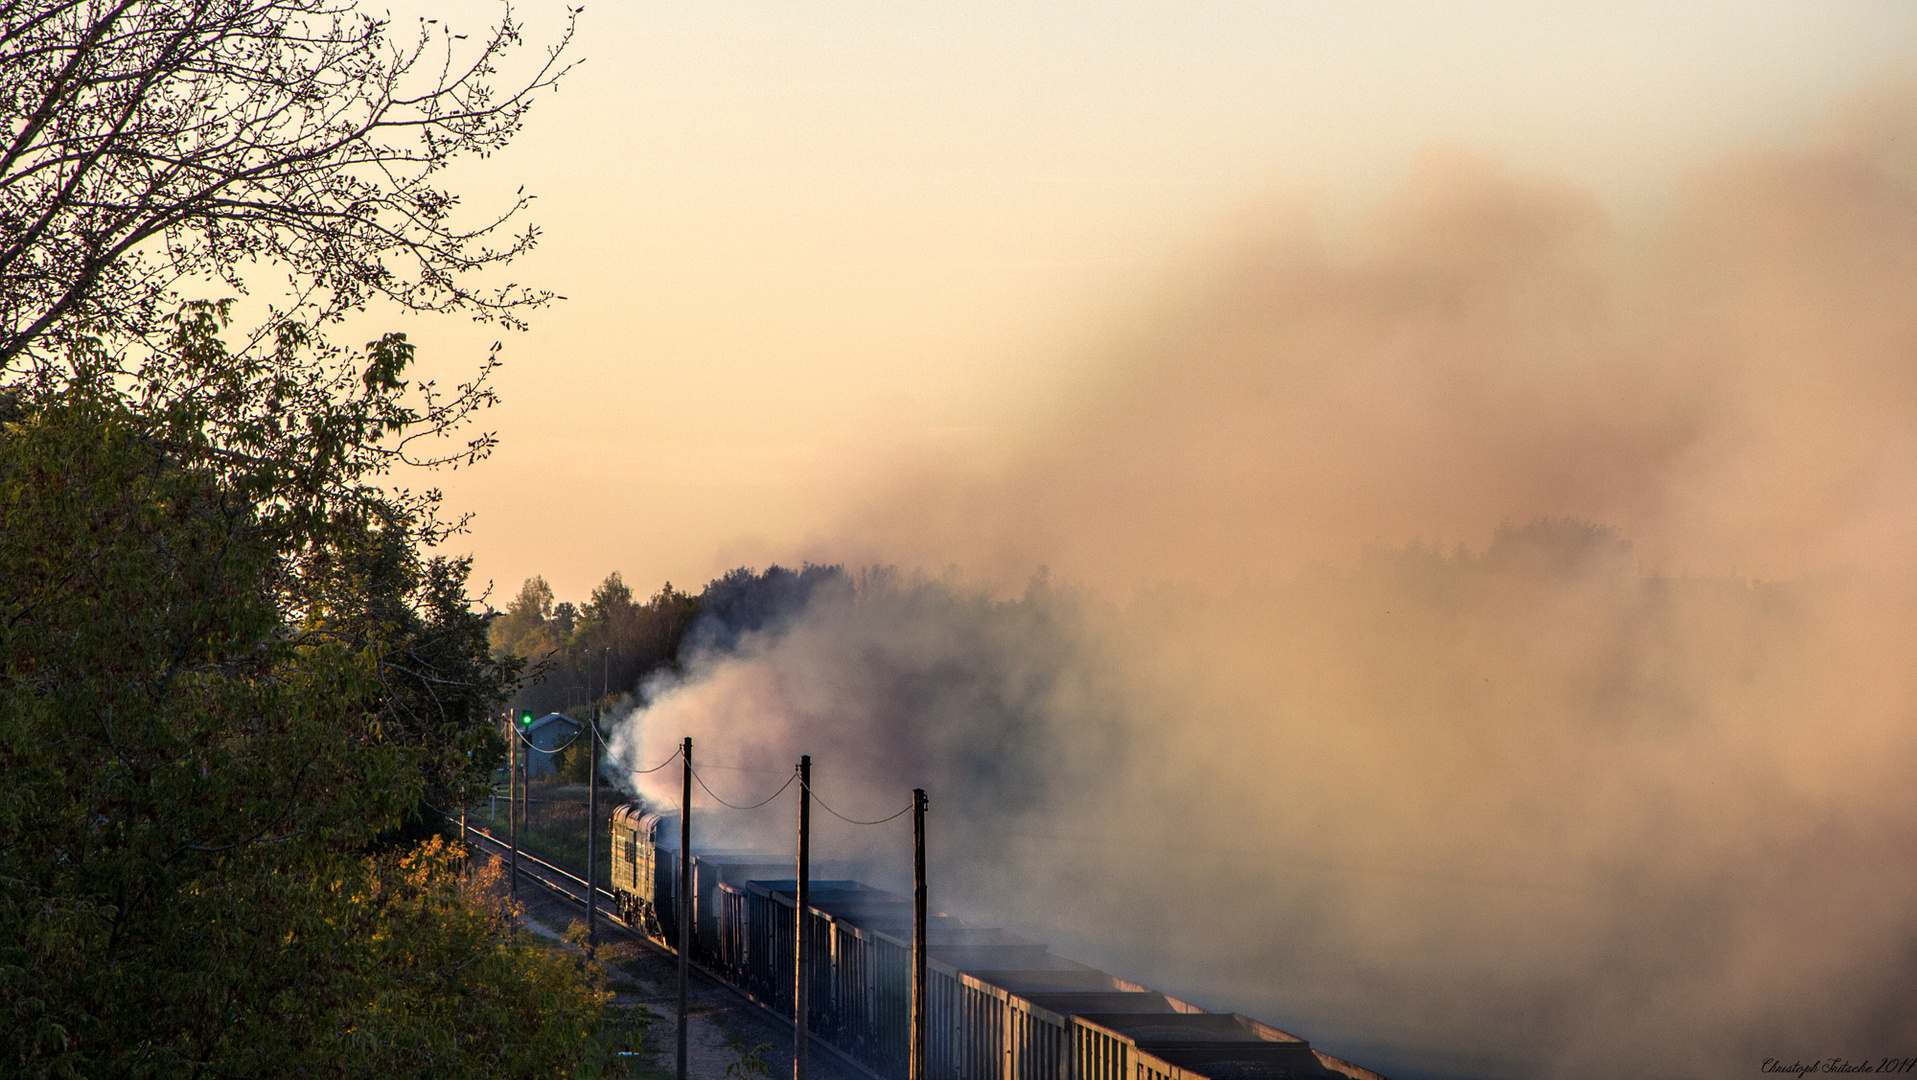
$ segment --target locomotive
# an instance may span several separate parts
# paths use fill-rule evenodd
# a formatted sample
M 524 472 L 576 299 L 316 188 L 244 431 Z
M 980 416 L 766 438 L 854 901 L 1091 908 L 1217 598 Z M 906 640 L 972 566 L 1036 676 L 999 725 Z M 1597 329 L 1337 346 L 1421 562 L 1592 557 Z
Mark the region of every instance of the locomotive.
M 944 913 L 928 912 L 926 1080 L 1385 1080 L 1379 1074 L 1310 1047 L 1308 1041 L 1237 1013 L 1215 1013 L 1050 952 L 1048 945 L 998 928 L 978 927 Z M 688 918 L 691 958 L 773 1011 L 791 1017 L 795 999 L 796 935 L 800 929 L 794 863 L 749 850 L 693 849 L 689 885 L 681 891 L 679 814 L 625 805 L 611 817 L 612 885 L 623 918 L 663 944 L 677 946 L 679 918 Z M 808 1027 L 811 1035 L 882 1080 L 907 1077 L 913 916 L 911 900 L 853 880 L 812 878 L 803 927 L 809 942 Z

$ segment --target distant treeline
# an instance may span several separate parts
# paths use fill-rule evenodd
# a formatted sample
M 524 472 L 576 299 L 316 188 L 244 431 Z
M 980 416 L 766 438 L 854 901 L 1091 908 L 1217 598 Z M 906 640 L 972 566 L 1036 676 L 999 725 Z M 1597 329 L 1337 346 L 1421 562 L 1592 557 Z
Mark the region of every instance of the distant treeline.
M 490 641 L 495 656 L 525 658 L 528 674 L 510 704 L 514 710 L 577 712 L 637 690 L 648 676 L 661 669 L 677 671 L 683 651 L 690 647 L 731 647 L 743 633 L 763 628 L 802 609 L 818 588 L 851 589 L 851 580 L 842 567 L 806 564 L 796 571 L 773 564 L 762 572 L 738 567 L 711 582 L 696 596 L 665 583 L 649 600 L 639 601 L 617 570 L 608 575 L 583 605 L 558 600 L 544 576 L 532 576 L 491 624 Z
M 695 596 L 666 583 L 647 600 L 639 601 L 618 571 L 611 572 L 582 605 L 558 600 L 544 576 L 530 577 L 490 626 L 490 645 L 496 659 L 523 658 L 526 673 L 509 705 L 516 710 L 572 712 L 582 718 L 591 707 L 637 691 L 654 672 L 679 672 L 682 659 L 700 650 L 730 651 L 744 634 L 771 627 L 798 614 L 821 592 L 850 598 L 858 586 L 843 566 L 804 564 L 796 571 L 775 564 L 760 572 L 741 566 L 711 581 Z M 1614 528 L 1571 519 L 1543 520 L 1501 528 L 1482 555 L 1459 548 L 1454 554 L 1416 543 L 1401 549 L 1371 549 L 1353 570 L 1347 586 L 1358 587 L 1386 569 L 1403 586 L 1450 593 L 1495 578 L 1626 579 L 1638 576 L 1631 544 Z M 890 581 L 898 572 L 873 568 Z M 918 589 L 943 586 L 920 580 Z

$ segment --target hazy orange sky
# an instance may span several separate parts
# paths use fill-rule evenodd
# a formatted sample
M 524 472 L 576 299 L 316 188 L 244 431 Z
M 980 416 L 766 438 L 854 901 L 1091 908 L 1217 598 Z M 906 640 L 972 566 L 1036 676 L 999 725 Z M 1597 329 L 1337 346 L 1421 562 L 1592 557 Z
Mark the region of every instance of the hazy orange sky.
M 960 5 L 618 4 L 586 9 L 574 53 L 586 62 L 541 106 L 512 150 L 453 177 L 468 204 L 484 209 L 526 184 L 544 241 L 511 275 L 567 296 L 506 342 L 502 405 L 484 421 L 503 441 L 491 462 L 443 479 L 450 510 L 475 510 L 476 577 L 508 595 L 536 572 L 573 600 L 615 568 L 644 593 L 666 578 L 690 589 L 732 565 L 798 557 L 843 526 L 849 510 L 892 476 L 929 462 L 949 472 L 991 474 L 1112 379 L 1122 342 L 1271 206 L 1305 206 L 1332 235 L 1402 186 L 1418 152 L 1436 144 L 1485 154 L 1513 170 L 1594 191 L 1620 233 L 1654 230 L 1686 176 L 1727 151 L 1802 139 L 1845 97 L 1917 68 L 1917 9 L 1906 3 L 1501 4 L 1303 3 Z M 451 322 L 403 319 L 433 372 L 460 372 L 496 334 Z M 496 5 L 432 4 L 435 17 L 477 31 Z M 560 8 L 522 7 L 535 45 L 557 36 Z
M 1904 780 L 1917 768 L 1917 574 L 1917 6 L 1901 3 L 1568 4 L 624 5 L 582 14 L 578 69 L 507 154 L 449 177 L 475 208 L 526 184 L 545 242 L 512 275 L 568 296 L 506 344 L 496 458 L 445 483 L 450 509 L 479 513 L 468 545 L 501 605 L 535 572 L 574 602 L 614 568 L 643 595 L 667 578 L 690 591 L 729 567 L 810 558 L 964 571 L 906 588 L 850 586 L 731 649 L 693 649 L 680 678 L 653 684 L 617 739 L 647 763 L 690 734 L 721 764 L 773 767 L 810 752 L 861 812 L 922 785 L 959 824 L 933 841 L 945 901 L 1196 1001 L 1279 1020 L 1394 1076 L 1742 1075 L 1770 1055 L 1908 1054 L 1917 795 Z M 493 334 L 408 319 L 430 368 L 466 371 Z M 1021 589 L 1036 564 L 1098 591 Z M 1139 858 L 1155 836 L 1185 870 Z M 535 13 L 528 37 L 550 40 L 555 13 Z M 978 604 L 977 583 L 1023 601 Z

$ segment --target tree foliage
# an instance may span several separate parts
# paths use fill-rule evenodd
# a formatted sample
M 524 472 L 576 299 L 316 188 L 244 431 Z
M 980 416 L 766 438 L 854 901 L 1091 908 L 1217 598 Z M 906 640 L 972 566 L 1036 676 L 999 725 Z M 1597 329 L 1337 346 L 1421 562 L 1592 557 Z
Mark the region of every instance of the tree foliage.
M 540 575 L 526 580 L 519 592 L 492 624 L 490 632 L 492 642 L 501 649 L 523 656 L 533 656 L 549 651 L 553 644 L 549 635 L 536 639 L 533 635 L 543 627 L 552 614 L 554 595 L 552 588 Z
M 697 650 L 731 650 L 745 634 L 781 629 L 817 598 L 850 599 L 855 585 L 842 566 L 805 564 L 795 571 L 775 564 L 761 571 L 741 566 L 711 581 L 696 595 L 680 591 L 669 582 L 645 602 L 638 601 L 618 570 L 609 574 L 581 608 L 556 599 L 551 587 L 542 576 L 530 577 L 491 628 L 491 643 L 495 656 L 524 660 L 533 672 L 513 698 L 514 708 L 560 711 L 636 691 L 655 673 L 678 671 L 683 656 Z M 583 779 L 583 765 L 571 771 Z
M 451 528 L 435 519 L 437 492 L 415 493 L 384 483 L 398 467 L 447 465 L 447 457 L 410 456 L 405 448 L 417 439 L 456 432 L 484 402 L 470 397 L 451 405 L 434 397 L 430 384 L 412 386 L 402 377 L 414 354 L 403 337 L 390 334 L 359 352 L 317 356 L 290 333 L 269 357 L 237 356 L 226 346 L 221 305 L 191 304 L 173 318 L 170 348 L 150 361 L 134 395 L 114 380 L 113 363 L 88 339 L 74 345 L 73 385 L 84 400 L 119 401 L 124 415 L 156 449 L 198 468 L 250 514 L 250 528 L 269 553 L 259 583 L 291 634 L 347 646 L 371 658 L 373 682 L 363 697 L 379 737 L 425 754 L 428 799 L 450 802 L 477 782 L 472 760 L 497 757 L 501 744 L 484 722 L 519 669 L 511 661 L 496 663 L 487 650 L 486 617 L 473 611 L 464 588 L 470 560 L 423 555 L 422 545 L 444 537 Z M 474 461 L 486 448 L 471 444 L 451 461 Z
M 321 1065 L 334 1074 L 375 1075 L 462 1033 L 479 1014 L 459 1013 L 413 968 L 393 966 L 401 923 L 410 949 L 499 976 L 489 995 L 570 994 L 552 972 L 515 969 L 447 896 L 454 875 L 440 854 L 420 855 L 402 871 L 366 861 L 365 846 L 412 810 L 435 776 L 457 788 L 476 783 L 491 758 L 460 748 L 471 731 L 496 740 L 484 724 L 456 725 L 449 742 L 402 733 L 393 717 L 395 645 L 469 655 L 478 637 L 456 601 L 460 566 L 440 561 L 416 585 L 450 609 L 354 628 L 311 606 L 294 622 L 269 588 L 281 553 L 273 526 L 178 417 L 142 417 L 83 381 L 54 399 L 15 406 L 0 443 L 0 765 L 11 785 L 0 819 L 0 1003 L 6 1071 L 17 1075 L 283 1074 Z M 404 573 L 362 576 L 364 608 L 401 610 Z M 506 682 L 480 683 L 464 661 L 442 665 L 473 701 L 498 702 Z M 592 1004 L 575 993 L 549 1020 L 576 1028 Z M 483 1039 L 442 1058 L 449 1075 L 478 1061 Z M 385 885 L 398 872 L 415 898 L 395 907 Z M 345 562 L 366 557 L 335 532 L 329 549 Z
M 660 668 L 676 664 L 682 640 L 700 612 L 700 601 L 666 583 L 648 600 L 639 602 L 616 570 L 594 589 L 588 602 L 580 609 L 567 602 L 554 603 L 554 592 L 543 577 L 530 577 L 491 628 L 491 647 L 500 658 L 519 658 L 532 665 L 537 675 L 514 696 L 515 707 L 539 710 L 562 710 L 576 704 L 632 692 L 644 678 Z
M 438 492 L 404 487 L 402 469 L 476 463 L 493 442 L 466 429 L 493 400 L 488 359 L 470 381 L 448 388 L 408 378 L 413 347 L 396 333 L 351 350 L 325 340 L 327 326 L 378 297 L 415 310 L 457 310 L 511 322 L 542 294 L 513 287 L 483 291 L 469 275 L 526 249 L 534 233 L 504 231 L 526 199 L 470 225 L 438 177 L 451 161 L 496 150 L 562 68 L 555 48 L 516 89 L 498 92 L 498 66 L 520 38 L 510 16 L 470 48 L 432 23 L 399 48 L 386 25 L 330 0 L 0 0 L 0 363 L 0 769 L 9 781 L 0 826 L 0 1072 L 9 1075 L 540 1075 L 566 1071 L 596 1006 L 589 979 L 508 944 L 502 915 L 462 884 L 455 854 L 440 845 L 371 854 L 425 803 L 474 795 L 505 748 L 487 719 L 513 687 L 520 661 L 490 651 L 487 620 L 466 594 L 467 561 L 428 552 L 461 524 L 437 518 Z M 202 287 L 242 295 L 270 272 L 287 274 L 289 292 L 237 324 L 235 304 L 194 301 Z

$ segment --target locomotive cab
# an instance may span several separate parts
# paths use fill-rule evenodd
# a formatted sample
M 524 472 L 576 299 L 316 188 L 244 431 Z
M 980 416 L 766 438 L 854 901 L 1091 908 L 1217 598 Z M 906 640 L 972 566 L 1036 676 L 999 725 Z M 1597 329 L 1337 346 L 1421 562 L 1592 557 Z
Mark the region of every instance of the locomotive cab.
M 669 939 L 675 934 L 678 840 L 678 814 L 648 811 L 631 804 L 619 808 L 612 814 L 609 836 L 611 850 L 610 867 L 611 887 L 618 901 L 620 917 L 628 924 L 655 938 Z
M 622 919 L 649 936 L 669 945 L 676 945 L 678 931 L 680 855 L 680 819 L 677 810 L 647 811 L 636 805 L 626 805 L 613 813 L 609 832 L 611 883 Z M 704 959 L 716 957 L 719 950 L 719 884 L 790 872 L 791 863 L 752 849 L 709 850 L 695 842 L 691 863 L 693 889 L 690 902 L 693 956 Z

